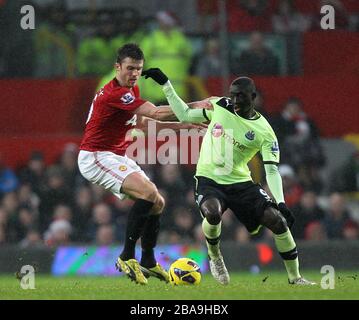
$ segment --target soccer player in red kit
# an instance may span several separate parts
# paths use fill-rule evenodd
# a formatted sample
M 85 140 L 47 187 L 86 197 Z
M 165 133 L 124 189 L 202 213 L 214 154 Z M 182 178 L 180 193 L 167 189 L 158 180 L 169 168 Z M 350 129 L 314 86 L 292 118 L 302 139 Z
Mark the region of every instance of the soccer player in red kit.
M 126 44 L 118 50 L 117 61 L 115 65 L 116 77 L 97 92 L 90 109 L 86 123 L 85 133 L 80 148 L 78 163 L 81 174 L 88 180 L 105 188 L 121 199 L 127 196 L 135 200 L 128 217 L 124 246 L 123 250 L 116 263 L 116 268 L 126 274 L 137 283 L 146 284 L 148 276 L 153 276 L 168 282 L 168 273 L 155 261 L 154 250 L 159 232 L 160 216 L 164 207 L 164 200 L 156 188 L 136 162 L 126 156 L 126 150 L 131 141 L 126 140 L 126 133 L 135 127 L 138 120 L 151 118 L 157 121 L 178 121 L 176 117 L 169 106 L 163 106 L 157 107 L 148 101 L 142 99 L 136 83 L 142 73 L 144 58 L 142 50 L 135 44 Z M 140 263 L 135 259 L 135 246 L 137 241 L 141 236 L 142 255 Z M 185 128 L 181 123 L 176 125 Z

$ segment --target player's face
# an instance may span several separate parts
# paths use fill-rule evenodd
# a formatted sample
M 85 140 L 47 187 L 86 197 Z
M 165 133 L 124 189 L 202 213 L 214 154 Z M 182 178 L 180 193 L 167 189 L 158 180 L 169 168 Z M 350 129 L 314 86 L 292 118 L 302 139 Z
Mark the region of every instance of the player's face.
M 116 69 L 116 77 L 119 81 L 121 86 L 127 87 L 131 88 L 135 86 L 137 82 L 141 75 L 143 68 L 143 60 L 135 60 L 131 58 L 127 57 L 120 63 L 116 63 L 115 65 Z
M 241 111 L 244 112 L 252 108 L 252 101 L 253 97 L 252 95 L 253 93 L 251 88 L 247 86 L 235 85 L 231 85 L 230 88 L 230 97 L 232 102 L 234 106 L 234 110 L 237 112 Z

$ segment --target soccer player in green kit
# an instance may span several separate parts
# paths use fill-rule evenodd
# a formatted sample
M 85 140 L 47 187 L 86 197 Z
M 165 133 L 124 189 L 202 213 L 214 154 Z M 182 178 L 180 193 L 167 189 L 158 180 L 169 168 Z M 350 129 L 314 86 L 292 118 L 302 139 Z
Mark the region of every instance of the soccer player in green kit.
M 161 85 L 168 101 L 178 119 L 182 122 L 210 122 L 202 144 L 195 177 L 196 183 L 195 197 L 203 219 L 202 228 L 206 239 L 211 273 L 218 282 L 225 285 L 229 283 L 230 278 L 220 250 L 221 218 L 226 209 L 230 208 L 251 234 L 256 234 L 263 225 L 272 231 L 277 249 L 284 262 L 288 275 L 288 283 L 298 285 L 315 285 L 300 275 L 297 247 L 289 229 L 294 222 L 294 217 L 289 209 L 285 205 L 281 178 L 277 166 L 279 162 L 279 148 L 276 136 L 270 125 L 264 117 L 254 109 L 253 101 L 256 96 L 256 88 L 253 80 L 247 77 L 239 77 L 232 82 L 229 89 L 229 97 L 214 98 L 210 100 L 213 106 L 213 110 L 199 109 L 190 109 L 176 93 L 166 75 L 159 68 L 152 68 L 143 72 L 145 79 L 149 77 Z M 253 182 L 247 164 L 258 151 L 262 154 L 266 175 L 267 182 L 275 201 L 270 198 L 260 185 Z

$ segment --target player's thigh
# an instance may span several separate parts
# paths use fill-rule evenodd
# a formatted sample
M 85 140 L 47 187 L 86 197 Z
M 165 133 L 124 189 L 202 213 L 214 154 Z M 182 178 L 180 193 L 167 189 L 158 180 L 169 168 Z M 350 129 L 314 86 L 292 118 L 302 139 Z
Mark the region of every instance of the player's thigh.
M 125 198 L 126 195 L 122 192 L 122 187 L 127 177 L 135 173 L 141 176 L 143 180 L 149 180 L 148 178 L 139 166 L 131 159 L 127 157 L 117 155 L 111 152 L 93 152 L 81 151 L 79 155 L 79 159 L 78 161 L 81 174 L 88 180 L 93 183 L 101 186 L 110 191 L 121 199 Z
M 215 216 L 218 215 L 222 215 L 227 208 L 226 198 L 225 194 L 222 189 L 222 187 L 211 180 L 203 177 L 195 177 L 195 200 L 198 207 L 203 218 L 209 215 Z
M 235 191 L 231 198 L 230 196 L 229 206 L 232 211 L 237 218 L 247 229 L 249 233 L 255 234 L 259 229 L 262 224 L 266 209 L 270 207 L 276 208 L 276 205 L 273 201 L 261 186 L 257 184 L 252 183 L 246 189 L 238 191 L 237 196 Z
M 156 202 L 156 199 L 159 195 L 156 185 L 153 183 L 145 176 L 139 172 L 133 172 L 126 177 L 123 183 L 121 188 L 121 192 L 133 198 L 140 199 L 148 200 L 149 201 Z

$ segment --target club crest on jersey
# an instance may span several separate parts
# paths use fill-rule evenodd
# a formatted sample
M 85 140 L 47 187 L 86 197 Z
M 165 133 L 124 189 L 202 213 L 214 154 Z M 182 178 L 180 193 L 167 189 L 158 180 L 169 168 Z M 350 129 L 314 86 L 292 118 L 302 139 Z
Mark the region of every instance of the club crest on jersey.
M 119 168 L 120 171 L 126 171 L 127 169 L 128 168 L 124 165 L 120 165 Z
M 255 133 L 252 131 L 248 131 L 245 135 L 245 137 L 249 140 L 253 141 L 255 137 Z
M 211 132 L 214 137 L 218 137 L 222 136 L 222 135 L 224 131 L 223 126 L 221 124 L 217 123 L 215 123 L 215 125 L 213 127 Z
M 135 99 L 135 98 L 132 94 L 128 92 L 129 93 L 124 94 L 121 98 L 121 101 L 125 104 L 127 105 L 128 104 L 132 103 Z

